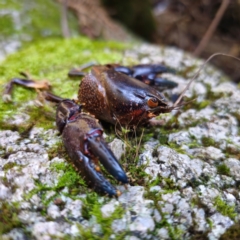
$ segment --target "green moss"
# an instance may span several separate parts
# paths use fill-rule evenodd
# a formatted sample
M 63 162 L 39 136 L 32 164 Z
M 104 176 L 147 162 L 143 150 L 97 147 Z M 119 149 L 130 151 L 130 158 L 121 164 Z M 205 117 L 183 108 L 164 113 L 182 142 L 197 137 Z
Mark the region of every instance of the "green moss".
M 172 115 L 171 115 L 170 119 L 165 123 L 163 127 L 165 130 L 165 131 L 169 131 L 170 129 L 171 133 L 175 128 L 175 132 L 179 127 L 178 115 L 181 113 L 178 114 Z
M 128 176 L 130 181 L 131 185 L 145 185 L 145 178 L 149 176 L 148 175 L 145 171 L 147 164 L 145 165 L 141 165 L 139 166 L 135 164 L 131 164 L 131 163 L 127 165 L 126 170 Z
M 155 186 L 161 186 L 162 190 L 162 193 L 166 194 L 167 193 L 171 193 L 177 190 L 178 190 L 178 188 L 172 179 L 165 177 L 163 177 L 159 175 L 160 176 L 158 176 L 152 181 L 148 184 L 148 186 L 149 188 Z
M 225 175 L 229 176 L 230 175 L 230 171 L 229 166 L 228 168 L 226 164 L 221 164 L 217 166 L 217 170 L 218 174 Z
M 209 104 L 210 106 L 211 101 L 207 100 L 206 100 L 204 101 L 203 101 L 199 103 L 198 103 L 194 106 L 196 106 L 196 109 L 200 110 L 206 108 Z
M 155 231 L 153 234 L 157 233 L 156 229 L 166 228 L 168 231 L 170 238 L 171 239 L 175 240 L 176 239 L 182 239 L 183 234 L 184 234 L 182 230 L 177 226 L 172 225 L 174 224 L 169 223 L 167 218 L 166 218 L 161 206 L 159 203 L 160 200 L 162 200 L 162 194 L 165 194 L 174 192 L 178 190 L 175 184 L 172 179 L 159 176 L 154 180 L 152 182 L 148 184 L 144 197 L 147 199 L 153 200 L 154 209 L 158 210 L 162 218 L 160 222 L 155 222 Z M 160 191 L 150 191 L 150 188 L 154 186 L 161 186 L 162 190 Z
M 82 210 L 82 216 L 88 220 L 93 216 L 97 217 L 96 218 L 97 223 L 101 225 L 102 229 L 102 233 L 101 236 L 94 236 L 92 232 L 90 231 L 92 230 L 87 229 L 87 232 L 79 223 L 78 227 L 80 231 L 81 236 L 85 238 L 90 237 L 90 239 L 109 239 L 110 235 L 114 233 L 111 226 L 114 219 L 121 219 L 124 212 L 124 210 L 122 206 L 121 205 L 117 206 L 113 212 L 110 217 L 103 216 L 102 211 L 101 213 L 101 208 L 105 202 L 104 203 L 100 203 L 99 201 L 99 197 L 96 193 L 92 192 L 93 193 L 87 194 L 86 198 L 82 199 L 83 203 Z M 127 229 L 119 236 L 123 237 L 128 233 Z M 116 238 L 119 239 L 123 239 L 121 238 Z M 93 235 L 94 237 L 92 238 Z
M 197 206 L 198 208 L 202 208 L 206 211 L 210 211 L 209 210 L 208 206 L 204 203 L 202 202 L 201 197 L 200 199 L 197 195 L 196 197 L 192 198 L 191 203 L 192 206 Z
M 233 206 L 228 205 L 226 202 L 224 202 L 219 196 L 214 199 L 214 206 L 216 207 L 217 211 L 219 211 L 222 215 L 227 216 L 233 220 L 234 220 L 237 215 L 237 211 L 236 213 L 234 204 Z
M 168 140 L 169 134 L 160 133 L 158 137 L 159 141 L 159 143 L 163 145 L 168 143 Z
M 203 136 L 201 140 L 204 147 L 213 146 L 215 146 L 216 145 L 215 140 L 209 137 Z
M 5 164 L 2 169 L 5 171 L 6 171 L 13 168 L 14 167 L 18 165 L 14 162 L 9 162 Z
M 64 188 L 64 187 L 68 187 L 69 188 L 69 192 L 74 195 L 78 193 L 79 193 L 79 187 L 85 190 L 86 186 L 85 182 L 83 179 L 75 169 L 69 164 L 65 162 L 60 162 L 62 163 L 52 163 L 50 167 L 50 169 L 58 172 L 63 172 L 63 173 L 58 179 L 58 181 L 55 187 L 54 186 L 54 190 L 60 190 Z
M 58 142 L 49 149 L 47 150 L 48 154 L 48 156 L 50 160 L 58 156 L 59 157 L 65 157 L 67 154 L 61 140 Z
M 193 93 L 195 94 L 190 98 L 186 98 L 186 96 L 184 101 L 188 103 L 186 104 L 185 104 L 183 108 L 185 111 L 189 109 L 193 109 L 200 110 L 205 108 L 211 104 L 213 102 L 209 100 L 202 100 L 201 102 L 197 102 L 196 100 L 198 96 L 197 97 L 197 93 Z
M 193 178 L 188 181 L 188 185 L 194 188 L 198 187 L 200 185 L 207 185 L 210 179 L 210 176 L 205 174 L 201 174 L 199 178 Z
M 182 154 L 186 154 L 186 151 L 185 150 L 181 148 L 182 147 L 177 144 L 178 143 L 173 142 L 169 142 L 168 144 L 170 148 L 174 149 L 175 151 Z
M 52 90 L 55 94 L 65 98 L 71 98 L 76 95 L 79 82 L 68 79 L 67 74 L 71 67 L 78 66 L 88 62 L 96 61 L 102 64 L 112 62 L 118 62 L 121 60 L 122 52 L 126 46 L 115 42 L 111 42 L 91 41 L 85 38 L 79 39 L 70 39 L 66 40 L 62 39 L 54 39 L 42 41 L 34 44 L 22 50 L 15 54 L 10 55 L 0 66 L 0 82 L 2 93 L 4 86 L 4 84 L 14 77 L 19 77 L 18 71 L 27 71 L 31 74 L 33 79 L 39 80 L 44 78 L 49 80 L 52 86 Z M 23 113 L 28 113 L 31 117 L 29 121 L 35 125 L 47 128 L 52 127 L 54 119 L 54 107 L 44 104 L 44 107 L 29 106 L 25 106 L 24 103 L 37 98 L 37 93 L 33 90 L 26 89 L 22 87 L 15 87 L 13 93 L 13 101 L 11 104 L 7 104 L 0 100 L 0 122 L 8 122 L 12 117 L 17 115 L 19 110 Z
M 71 165 L 65 162 L 62 162 L 58 163 L 52 163 L 50 167 L 51 172 L 52 171 L 61 172 L 62 174 L 57 180 L 57 182 L 55 186 L 49 186 L 45 184 L 42 184 L 40 181 L 36 180 L 35 182 L 36 188 L 31 191 L 27 194 L 25 196 L 26 200 L 28 200 L 33 197 L 32 196 L 36 194 L 41 198 L 43 203 L 45 207 L 52 201 L 59 196 L 60 192 L 63 194 L 72 198 L 76 195 L 80 193 L 87 192 L 87 188 L 85 183 L 81 176 L 75 170 Z M 53 191 L 56 193 L 50 197 L 48 197 L 48 192 Z M 68 193 L 64 192 L 65 193 L 61 192 L 61 190 L 66 187 L 68 188 Z M 43 214 L 46 212 L 46 208 L 43 209 Z
M 19 228 L 23 227 L 23 225 L 19 219 L 18 216 L 19 211 L 20 213 L 20 207 L 18 203 L 10 203 L 3 201 L 1 201 L 0 204 L 0 235 L 10 231 L 11 229 L 15 228 Z
M 206 220 L 209 225 L 209 228 L 212 229 L 213 227 L 213 221 L 209 218 L 206 219 Z
M 206 85 L 207 90 L 206 99 L 207 99 L 211 101 L 212 102 L 218 99 L 226 97 L 229 97 L 233 94 L 231 93 L 217 92 L 213 92 L 211 88 L 211 85 L 207 84 Z M 229 81 L 229 79 L 226 80 Z
M 159 212 L 162 218 L 160 222 L 155 222 L 155 233 L 157 229 L 166 228 L 168 231 L 170 238 L 171 239 L 175 240 L 176 239 L 181 239 L 183 234 L 183 232 L 179 227 L 175 226 L 172 225 L 174 224 L 169 223 L 167 218 L 166 218 L 164 213 L 163 213 L 160 205 L 159 204 L 159 200 L 161 200 L 161 194 L 164 192 L 152 191 L 148 190 L 151 188 L 148 188 L 145 194 L 145 198 L 153 200 L 154 208 L 155 209 Z
M 14 29 L 14 25 L 13 20 L 10 15 L 4 15 L 0 17 L 1 35 L 2 33 L 4 36 L 8 36 L 11 35 Z
M 123 167 L 129 178 L 131 185 L 144 185 L 145 183 L 145 179 L 148 175 L 145 171 L 147 165 L 143 164 L 142 165 L 138 165 L 139 160 L 139 156 L 143 149 L 142 144 L 143 146 L 143 138 L 144 132 L 143 130 L 140 134 L 136 134 L 135 132 L 130 131 L 127 129 L 122 128 L 121 131 L 118 132 L 118 136 L 123 140 L 126 145 L 125 153 L 124 154 L 121 158 L 121 164 Z

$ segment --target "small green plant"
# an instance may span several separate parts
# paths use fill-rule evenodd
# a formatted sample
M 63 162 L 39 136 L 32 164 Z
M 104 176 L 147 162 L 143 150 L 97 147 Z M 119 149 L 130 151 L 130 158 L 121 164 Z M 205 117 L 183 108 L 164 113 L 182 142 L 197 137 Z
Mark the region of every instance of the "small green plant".
M 233 220 L 234 220 L 237 215 L 237 212 L 235 210 L 235 206 L 233 205 L 231 206 L 229 205 L 218 196 L 214 200 L 214 206 L 216 207 L 217 211 L 219 211 L 222 215 L 227 216 Z
M 18 217 L 18 213 L 20 212 L 19 204 L 17 203 L 11 203 L 3 201 L 1 201 L 0 204 L 0 235 L 10 231 L 11 229 L 15 228 L 19 228 L 23 227 L 23 225 L 19 219 Z
M 93 236 L 92 232 L 88 229 L 86 230 L 79 224 L 78 226 L 81 236 L 88 237 L 90 237 L 90 239 L 109 239 L 110 235 L 114 233 L 112 229 L 112 224 L 113 220 L 117 219 L 121 219 L 124 212 L 123 206 L 119 205 L 117 206 L 111 215 L 107 217 L 102 214 L 101 208 L 104 203 L 100 203 L 99 200 L 99 195 L 94 192 L 90 192 L 92 193 L 87 194 L 86 198 L 82 199 L 83 203 L 82 210 L 82 216 L 88 220 L 93 216 L 97 217 L 96 218 L 97 223 L 101 225 L 102 232 L 101 236 Z M 128 230 L 127 229 L 120 235 L 123 237 L 127 234 Z M 122 238 L 118 238 L 116 239 L 120 239 Z
M 215 140 L 209 137 L 203 136 L 201 140 L 204 147 L 213 146 L 215 146 L 216 142 L 215 144 Z
M 77 189 L 80 187 L 86 188 L 86 184 L 84 180 L 78 172 L 69 164 L 65 162 L 62 162 L 58 163 L 52 163 L 50 169 L 58 172 L 63 171 L 63 173 L 58 179 L 58 181 L 55 187 L 54 188 L 55 190 L 59 190 L 65 187 L 68 187 L 70 192 L 73 193 L 77 193 L 78 191 Z
M 177 144 L 178 143 L 173 142 L 169 142 L 168 144 L 170 148 L 174 149 L 176 152 L 183 154 L 187 153 L 186 152 L 185 150 L 181 148 L 182 147 Z
M 149 187 L 145 195 L 145 198 L 153 200 L 154 208 L 160 213 L 161 217 L 161 221 L 159 222 L 155 222 L 156 225 L 155 226 L 156 229 L 166 228 L 168 231 L 170 238 L 174 240 L 181 239 L 183 232 L 178 226 L 173 226 L 171 223 L 170 224 L 165 216 L 165 215 L 162 211 L 161 207 L 159 203 L 159 200 L 161 200 L 161 195 L 163 192 L 152 191 L 148 190 L 150 189 Z
M 84 192 L 87 192 L 87 188 L 85 182 L 81 176 L 75 170 L 70 164 L 63 162 L 59 162 L 61 163 L 52 163 L 50 167 L 52 171 L 62 172 L 63 174 L 59 177 L 57 182 L 55 186 L 49 186 L 45 184 L 42 184 L 40 181 L 36 180 L 35 182 L 36 188 L 31 191 L 27 194 L 25 196 L 26 200 L 29 200 L 33 195 L 38 194 L 41 198 L 45 206 L 48 206 L 49 203 L 58 196 L 61 190 L 66 187 L 68 188 L 68 193 L 63 193 L 66 195 L 73 198 L 76 194 Z M 56 193 L 49 198 L 47 195 L 49 191 L 53 191 Z
M 229 176 L 230 174 L 230 169 L 227 165 L 223 163 L 224 164 L 221 164 L 217 166 L 217 170 L 218 174 L 225 175 Z
M 213 227 L 213 221 L 209 218 L 206 219 L 206 220 L 208 224 L 210 229 L 214 228 Z

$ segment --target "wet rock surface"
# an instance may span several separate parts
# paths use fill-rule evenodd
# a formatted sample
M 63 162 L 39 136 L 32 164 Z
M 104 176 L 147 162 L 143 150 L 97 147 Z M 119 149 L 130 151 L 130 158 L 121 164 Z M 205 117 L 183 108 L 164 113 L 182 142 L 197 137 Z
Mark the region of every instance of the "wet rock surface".
M 95 195 L 89 190 L 85 193 L 74 194 L 74 190 L 65 185 L 58 189 L 60 178 L 65 174 L 64 170 L 55 168 L 61 164 L 68 165 L 64 156 L 60 157 L 56 154 L 52 154 L 61 143 L 61 138 L 54 129 L 46 130 L 34 127 L 27 136 L 22 136 L 16 131 L 0 130 L 0 193 L 1 207 L 7 209 L 13 209 L 18 219 L 17 224 L 2 235 L 3 239 L 23 239 L 28 236 L 37 239 L 60 239 L 64 237 L 79 237 L 94 236 L 98 239 L 107 234 L 113 239 L 140 239 L 189 239 L 196 234 L 200 234 L 212 240 L 219 239 L 221 235 L 239 219 L 240 196 L 238 192 L 240 176 L 240 141 L 239 128 L 240 90 L 218 71 L 209 66 L 201 73 L 186 95 L 189 99 L 196 98 L 194 105 L 172 113 L 160 116 L 168 128 L 153 129 L 156 133 L 153 138 L 144 142 L 139 158 L 138 166 L 144 166 L 145 180 L 143 186 L 128 186 L 127 190 L 122 186 L 116 186 L 122 191 L 122 195 L 117 199 L 111 199 L 107 197 Z M 139 63 L 156 63 L 163 62 L 168 66 L 183 71 L 195 64 L 194 73 L 203 61 L 193 59 L 183 52 L 173 48 L 162 48 L 144 45 L 124 53 L 123 60 L 124 65 L 130 62 Z M 186 84 L 185 78 L 168 73 L 163 75 L 180 84 L 173 92 L 179 94 Z M 124 156 L 124 147 L 122 141 L 116 140 L 112 145 L 118 154 Z M 185 72 L 186 77 L 193 76 L 193 71 Z

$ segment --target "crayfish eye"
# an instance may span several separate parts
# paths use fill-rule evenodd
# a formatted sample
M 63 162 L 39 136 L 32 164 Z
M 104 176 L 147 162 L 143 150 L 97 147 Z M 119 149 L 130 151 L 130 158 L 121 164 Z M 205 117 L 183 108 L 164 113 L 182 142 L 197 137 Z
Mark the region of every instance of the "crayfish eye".
M 151 108 L 157 107 L 158 106 L 158 102 L 156 98 L 149 98 L 147 101 L 147 105 Z

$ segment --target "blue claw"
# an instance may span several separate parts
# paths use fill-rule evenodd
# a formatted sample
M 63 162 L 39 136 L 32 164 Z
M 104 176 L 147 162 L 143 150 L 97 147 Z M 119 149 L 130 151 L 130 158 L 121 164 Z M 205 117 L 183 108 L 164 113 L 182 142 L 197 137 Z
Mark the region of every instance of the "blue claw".
M 120 195 L 119 194 L 119 191 L 115 190 L 117 189 L 111 185 L 105 178 L 101 173 L 95 170 L 95 166 L 91 160 L 80 152 L 77 152 L 77 153 L 79 157 L 79 162 L 75 164 L 77 165 L 83 169 L 84 169 L 84 176 L 85 180 L 88 184 L 91 187 L 97 192 L 103 194 L 105 194 L 111 197 Z
M 100 136 L 92 136 L 87 139 L 90 148 L 92 152 L 93 152 L 99 157 L 100 161 L 107 171 L 116 179 L 120 182 L 125 184 L 128 183 L 128 179 L 124 171 L 120 165 L 116 158 L 110 150 L 106 143 L 102 140 L 104 139 L 99 140 L 100 138 Z

